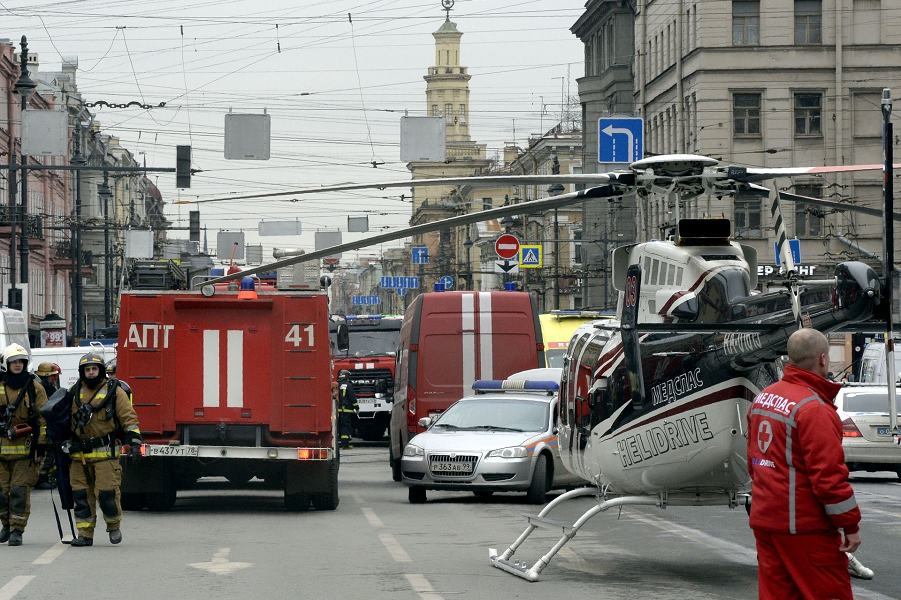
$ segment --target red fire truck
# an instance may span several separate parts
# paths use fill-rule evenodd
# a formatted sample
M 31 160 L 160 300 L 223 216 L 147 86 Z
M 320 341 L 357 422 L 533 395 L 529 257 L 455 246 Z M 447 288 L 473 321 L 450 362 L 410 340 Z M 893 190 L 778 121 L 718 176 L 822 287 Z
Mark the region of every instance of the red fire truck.
M 382 440 L 389 425 L 394 393 L 395 358 L 402 320 L 400 316 L 364 315 L 349 315 L 345 317 L 334 315 L 332 319 L 332 336 L 336 335 L 338 324 L 344 321 L 347 325 L 348 339 L 348 350 L 335 353 L 333 376 L 335 380 L 340 370 L 348 370 L 359 405 L 359 411 L 354 420 L 354 427 L 359 437 L 368 441 Z
M 122 505 L 130 509 L 168 510 L 174 505 L 177 491 L 204 476 L 224 476 L 234 482 L 245 482 L 256 476 L 284 489 L 288 510 L 333 510 L 339 504 L 337 482 L 339 457 L 335 439 L 336 414 L 330 386 L 329 315 L 326 295 L 321 292 L 279 291 L 272 288 L 256 293 L 249 278 L 245 278 L 241 291 L 227 291 L 224 286 L 205 286 L 200 292 L 138 290 L 122 293 L 117 377 L 130 384 L 144 439 L 144 459 L 123 465 Z M 346 328 L 336 335 L 338 347 L 346 346 Z

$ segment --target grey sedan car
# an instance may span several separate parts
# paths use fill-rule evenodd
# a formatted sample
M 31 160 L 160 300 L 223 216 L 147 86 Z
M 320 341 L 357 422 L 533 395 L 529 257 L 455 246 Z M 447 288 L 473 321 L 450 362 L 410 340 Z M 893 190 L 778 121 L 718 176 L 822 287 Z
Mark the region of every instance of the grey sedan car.
M 436 417 L 422 419 L 428 430 L 411 439 L 406 447 L 401 461 L 402 479 L 409 488 L 409 501 L 414 504 L 426 502 L 426 489 L 470 491 L 479 496 L 489 496 L 497 491 L 525 491 L 530 503 L 543 503 L 547 492 L 552 488 L 582 485 L 584 481 L 566 471 L 559 458 L 555 420 L 557 401 L 557 382 L 517 382 L 534 389 L 500 389 L 505 382 L 476 382 L 477 393 L 460 400 Z

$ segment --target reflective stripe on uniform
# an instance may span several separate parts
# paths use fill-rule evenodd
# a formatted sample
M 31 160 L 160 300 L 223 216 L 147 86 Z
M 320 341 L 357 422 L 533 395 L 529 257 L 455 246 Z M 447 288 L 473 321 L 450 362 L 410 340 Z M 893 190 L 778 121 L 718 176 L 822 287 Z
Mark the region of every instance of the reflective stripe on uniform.
M 827 515 L 839 515 L 854 509 L 858 506 L 855 496 L 853 494 L 850 498 L 835 504 L 824 505 L 825 511 Z
M 108 446 L 95 448 L 92 452 L 76 452 L 71 454 L 71 458 L 109 458 L 111 455 L 111 448 Z M 121 453 L 121 447 L 116 445 L 116 454 Z
M 788 418 L 791 423 L 787 423 L 786 432 L 787 437 L 786 446 L 786 461 L 789 468 L 789 530 L 791 534 L 796 534 L 796 470 L 793 464 L 792 447 L 792 430 L 796 424 L 794 420 L 795 415 L 800 407 L 809 402 L 815 400 L 823 403 L 822 399 L 814 392 L 814 395 L 806 398 L 798 402 L 793 408 Z

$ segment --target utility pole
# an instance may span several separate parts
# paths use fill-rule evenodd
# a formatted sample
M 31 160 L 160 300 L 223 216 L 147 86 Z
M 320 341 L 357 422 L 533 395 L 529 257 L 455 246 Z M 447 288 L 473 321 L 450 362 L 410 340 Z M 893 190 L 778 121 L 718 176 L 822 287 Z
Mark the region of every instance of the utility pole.
M 20 243 L 20 282 L 27 285 L 29 279 L 28 215 L 27 210 L 28 199 L 27 184 L 27 158 L 24 153 L 24 146 L 20 146 L 22 150 L 21 157 L 22 172 L 21 177 L 21 215 L 22 233 Z M 27 107 L 29 98 L 38 85 L 30 79 L 27 66 L 28 54 L 27 38 L 23 35 L 21 39 L 20 67 L 21 71 L 20 76 L 14 87 L 14 91 L 21 96 L 21 119 L 22 125 L 20 138 L 24 138 L 24 117 Z M 26 314 L 26 321 L 30 318 Z
M 108 171 L 103 171 L 103 182 L 98 191 L 103 203 L 104 227 L 104 321 L 105 327 L 110 327 L 111 305 L 111 292 L 110 287 L 112 280 L 112 271 L 110 263 L 110 236 L 109 201 L 111 194 L 108 184 Z
M 82 325 L 83 321 L 82 262 L 81 217 L 81 169 L 76 171 L 75 210 L 75 217 L 73 221 L 71 230 L 72 258 L 74 259 L 75 271 L 73 279 L 74 290 L 73 333 L 74 337 L 83 337 Z M 72 162 L 78 166 L 84 166 L 86 162 L 81 150 L 81 120 L 79 115 L 76 119 L 75 128 L 74 151 Z
M 883 117 L 884 185 L 884 213 L 885 235 L 884 275 L 885 283 L 884 300 L 887 306 L 887 312 L 885 342 L 886 350 L 890 429 L 895 443 L 901 443 L 901 432 L 898 428 L 896 387 L 897 375 L 895 371 L 893 328 L 893 295 L 894 247 L 894 225 L 891 216 L 893 212 L 893 125 L 891 121 L 892 104 L 891 89 L 883 89 L 881 106 Z

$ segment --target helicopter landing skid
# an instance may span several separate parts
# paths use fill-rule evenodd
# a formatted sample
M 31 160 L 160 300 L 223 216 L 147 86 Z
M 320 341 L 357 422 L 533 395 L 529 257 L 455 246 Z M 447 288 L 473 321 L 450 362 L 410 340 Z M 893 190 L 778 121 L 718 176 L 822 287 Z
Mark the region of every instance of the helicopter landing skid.
M 726 505 L 732 508 L 744 504 L 747 495 L 733 492 L 713 493 L 669 493 L 665 492 L 653 495 L 623 496 L 607 499 L 595 488 L 581 488 L 564 493 L 556 498 L 543 508 L 538 515 L 522 515 L 528 520 L 528 526 L 515 542 L 499 557 L 495 549 L 489 549 L 489 557 L 493 566 L 531 582 L 537 581 L 541 572 L 564 545 L 573 538 L 582 526 L 595 515 L 611 508 L 632 505 L 656 506 L 664 509 L 668 506 L 695 506 Z M 537 527 L 562 533 L 562 538 L 530 568 L 525 561 L 510 561 L 516 551 Z M 574 523 L 570 525 L 547 518 L 548 514 L 557 506 L 568 500 L 586 496 L 596 496 L 599 502 L 588 510 Z

